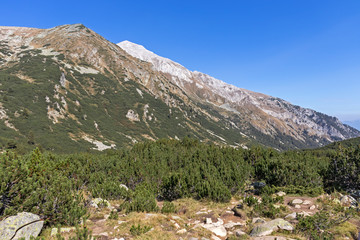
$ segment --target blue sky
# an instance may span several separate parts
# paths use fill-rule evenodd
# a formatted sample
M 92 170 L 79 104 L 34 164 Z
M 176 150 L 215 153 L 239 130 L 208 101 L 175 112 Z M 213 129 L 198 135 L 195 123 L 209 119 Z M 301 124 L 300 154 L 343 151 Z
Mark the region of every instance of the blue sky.
M 115 43 L 127 40 L 143 45 L 153 52 L 178 62 L 191 70 L 201 71 L 236 86 L 282 98 L 294 104 L 314 109 L 327 114 L 336 116 L 345 121 L 360 120 L 360 0 L 247 0 L 228 1 L 176 0 L 159 1 L 155 0 L 74 1 L 1 0 L 0 26 L 21 26 L 43 28 L 49 28 L 59 25 L 77 23 L 82 23 Z

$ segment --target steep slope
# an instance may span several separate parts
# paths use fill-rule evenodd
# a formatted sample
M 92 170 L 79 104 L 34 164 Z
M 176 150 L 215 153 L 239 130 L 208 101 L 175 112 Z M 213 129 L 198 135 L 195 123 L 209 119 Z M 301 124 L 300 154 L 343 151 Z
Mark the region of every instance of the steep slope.
M 244 147 L 259 143 L 280 149 L 308 147 L 316 147 L 334 140 L 358 136 L 359 132 L 341 124 L 337 119 L 306 109 L 295 107 L 285 101 L 231 86 L 202 73 L 192 72 L 168 59 L 159 57 L 152 53 L 146 57 L 149 52 L 140 46 L 129 43 L 137 48 L 133 52 L 110 42 L 81 24 L 74 24 L 45 29 L 10 27 L 0 27 L 0 147 L 5 148 L 31 148 L 39 144 L 45 149 L 61 152 L 85 151 L 90 149 L 101 150 L 131 145 L 138 141 L 161 138 L 181 138 L 187 136 L 195 137 L 203 141 Z
M 352 137 L 359 136 L 359 131 L 341 123 L 338 119 L 326 115 L 312 110 L 293 105 L 284 100 L 233 86 L 210 76 L 196 71 L 192 72 L 179 64 L 174 62 L 169 59 L 158 56 L 152 52 L 147 50 L 142 46 L 126 41 L 117 44 L 131 55 L 152 64 L 154 69 L 169 74 L 173 82 L 180 87 L 185 88 L 187 93 L 190 93 L 197 100 L 213 104 L 215 106 L 225 109 L 238 115 L 245 115 L 245 119 L 256 129 L 267 135 L 278 138 L 280 134 L 287 135 L 301 142 L 305 142 L 310 146 L 320 145 L 329 142 L 347 139 Z

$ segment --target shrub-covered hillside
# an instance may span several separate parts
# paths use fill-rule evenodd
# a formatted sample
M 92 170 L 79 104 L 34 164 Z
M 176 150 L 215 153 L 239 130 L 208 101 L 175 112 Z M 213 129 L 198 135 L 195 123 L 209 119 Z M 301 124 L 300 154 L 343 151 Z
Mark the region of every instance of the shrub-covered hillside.
M 276 189 L 285 190 L 289 193 L 308 194 L 318 194 L 325 190 L 334 188 L 341 190 L 360 187 L 358 178 L 360 153 L 359 148 L 345 149 L 338 153 L 322 151 L 295 151 L 280 153 L 271 149 L 255 148 L 247 150 L 203 144 L 195 140 L 186 138 L 182 141 L 168 140 L 162 140 L 137 144 L 130 150 L 111 151 L 101 154 L 89 154 L 57 155 L 50 153 L 42 153 L 36 148 L 31 154 L 20 156 L 10 152 L 6 152 L 1 156 L 0 167 L 1 186 L 0 191 L 0 216 L 4 217 L 20 211 L 30 211 L 44 217 L 48 224 L 62 223 L 75 224 L 86 212 L 85 208 L 89 198 L 99 197 L 107 199 L 128 199 L 127 210 L 148 211 L 156 210 L 156 206 L 150 203 L 156 199 L 171 201 L 179 198 L 190 197 L 197 199 L 207 199 L 220 202 L 228 202 L 232 196 L 242 192 L 249 181 L 262 181 Z M 131 191 L 127 191 L 119 184 L 124 184 L 129 187 Z M 142 206 L 144 196 L 148 199 L 149 203 Z

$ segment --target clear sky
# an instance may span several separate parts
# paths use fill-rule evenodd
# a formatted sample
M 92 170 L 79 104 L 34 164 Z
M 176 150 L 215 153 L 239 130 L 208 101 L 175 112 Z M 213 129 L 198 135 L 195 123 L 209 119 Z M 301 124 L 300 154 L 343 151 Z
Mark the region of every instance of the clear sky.
M 235 0 L 231 1 L 173 0 L 126 0 L 100 1 L 64 0 L 60 1 L 18 0 L 1 0 L 0 26 L 19 26 L 47 28 L 65 24 L 82 23 L 114 43 L 126 40 L 143 45 L 151 51 L 180 63 L 189 69 L 203 72 L 236 86 L 282 98 L 294 104 L 310 108 L 327 114 L 336 116 L 345 121 L 360 119 L 360 0 Z

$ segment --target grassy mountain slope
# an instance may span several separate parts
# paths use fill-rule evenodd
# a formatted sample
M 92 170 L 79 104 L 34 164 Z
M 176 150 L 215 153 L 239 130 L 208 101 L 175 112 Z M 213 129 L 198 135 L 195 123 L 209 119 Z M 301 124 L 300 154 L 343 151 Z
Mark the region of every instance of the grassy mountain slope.
M 279 121 L 284 127 L 287 123 L 262 115 L 251 115 L 258 110 L 245 106 L 239 110 L 240 115 L 208 102 L 196 100 L 191 94 L 171 81 L 168 74 L 154 70 L 151 64 L 131 56 L 119 47 L 81 24 L 59 26 L 51 29 L 12 28 L 0 27 L 0 149 L 15 148 L 21 151 L 25 151 L 38 145 L 47 150 L 58 152 L 68 152 L 99 150 L 129 146 L 140 141 L 162 138 L 181 138 L 188 136 L 196 138 L 204 142 L 213 142 L 217 144 L 244 147 L 258 144 L 280 149 L 316 147 L 329 142 L 328 138 L 321 138 L 306 131 L 300 139 L 275 128 L 269 128 L 260 122 Z M 330 122 L 324 118 L 320 118 L 326 124 Z M 257 122 L 255 117 L 263 119 Z

